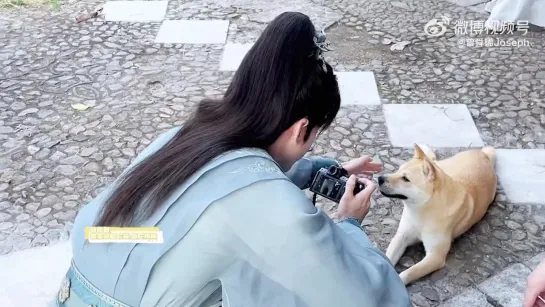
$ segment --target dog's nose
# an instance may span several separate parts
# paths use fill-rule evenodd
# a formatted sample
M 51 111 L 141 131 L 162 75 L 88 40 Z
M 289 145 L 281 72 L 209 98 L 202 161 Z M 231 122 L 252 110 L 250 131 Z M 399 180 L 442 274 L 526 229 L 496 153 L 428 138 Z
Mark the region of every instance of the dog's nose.
M 379 175 L 378 180 L 379 185 L 382 185 L 385 181 L 385 180 L 384 176 L 380 176 Z

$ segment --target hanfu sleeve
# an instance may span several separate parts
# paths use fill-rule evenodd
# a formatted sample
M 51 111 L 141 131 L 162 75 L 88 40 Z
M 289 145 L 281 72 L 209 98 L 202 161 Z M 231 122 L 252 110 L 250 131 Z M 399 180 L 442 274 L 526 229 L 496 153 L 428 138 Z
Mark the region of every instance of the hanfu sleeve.
M 321 307 L 341 306 L 346 307 L 409 307 L 411 303 L 405 287 L 391 263 L 380 250 L 373 246 L 363 231 L 358 227 L 347 222 L 337 224 L 322 211 L 314 206 L 302 191 L 285 179 L 266 182 L 261 182 L 237 195 L 237 205 L 229 209 L 230 214 L 225 214 L 225 220 L 240 242 L 236 245 L 241 247 L 240 253 L 243 261 L 290 293 L 294 300 L 301 302 L 304 306 Z M 258 284 L 251 286 L 256 290 L 251 293 L 268 293 L 268 298 L 276 295 L 265 289 L 258 289 Z
M 299 160 L 285 173 L 288 178 L 297 186 L 301 189 L 305 189 L 309 188 L 314 178 L 318 171 L 322 168 L 327 168 L 333 165 L 339 165 L 336 160 L 333 159 L 315 156 L 316 157 L 305 157 Z

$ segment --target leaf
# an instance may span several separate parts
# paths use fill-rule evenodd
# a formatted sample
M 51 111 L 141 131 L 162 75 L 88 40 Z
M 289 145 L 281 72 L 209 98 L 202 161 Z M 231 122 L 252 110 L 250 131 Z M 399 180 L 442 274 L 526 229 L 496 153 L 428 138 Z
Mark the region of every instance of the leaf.
M 90 107 L 84 104 L 78 103 L 77 104 L 73 104 L 70 106 L 74 109 L 75 109 L 79 111 L 84 111 L 88 109 Z
M 100 15 L 101 15 L 103 11 L 103 7 L 102 6 L 98 6 L 90 13 L 85 10 L 79 13 L 75 18 L 76 22 L 79 23 L 86 21 L 90 19 L 96 18 Z
M 390 49 L 393 51 L 400 51 L 404 49 L 407 45 L 411 44 L 411 42 L 409 41 L 404 41 L 400 42 L 396 42 L 395 44 L 391 45 Z

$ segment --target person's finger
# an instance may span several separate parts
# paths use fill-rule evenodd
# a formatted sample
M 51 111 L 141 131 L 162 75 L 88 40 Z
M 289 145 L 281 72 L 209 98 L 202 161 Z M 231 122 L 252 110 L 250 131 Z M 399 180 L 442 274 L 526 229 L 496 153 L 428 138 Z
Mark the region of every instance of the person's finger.
M 358 175 L 358 176 L 362 175 L 369 176 L 373 176 L 375 172 L 371 171 L 364 171 L 362 172 L 356 175 Z
M 368 179 L 362 177 L 359 181 L 364 184 L 365 187 L 363 191 L 361 191 L 355 196 L 358 200 L 363 201 L 370 197 L 375 190 L 376 188 L 376 184 L 372 181 Z
M 364 174 L 360 174 L 356 177 L 361 178 L 369 179 L 369 180 L 373 178 L 373 175 Z
M 524 297 L 524 301 L 523 306 L 526 307 L 534 307 L 538 302 L 545 303 L 539 299 L 538 296 L 541 296 L 541 298 L 545 298 L 545 297 L 541 295 L 543 291 L 543 287 L 540 283 L 536 284 L 535 279 L 534 279 L 531 274 L 527 281 L 526 289 Z
M 362 156 L 361 158 L 360 156 L 360 161 L 364 163 L 372 162 L 373 161 L 372 157 L 368 156 Z
M 539 295 L 540 290 L 535 287 L 531 286 L 533 285 L 528 285 L 526 289 L 526 292 L 524 298 L 524 302 L 523 307 L 534 307 L 538 300 L 540 300 L 536 297 Z
M 373 181 L 366 178 L 362 178 L 361 177 L 360 182 L 364 184 L 365 188 L 364 191 L 367 190 L 372 192 L 376 188 L 376 184 Z
M 536 300 L 536 302 L 537 306 L 541 307 L 545 307 L 545 292 L 540 293 L 537 297 Z
M 536 298 L 538 296 L 531 296 L 530 292 L 529 294 L 529 289 L 527 289 L 524 298 L 523 307 L 533 307 L 535 306 Z
M 381 171 L 383 167 L 382 163 L 378 162 L 367 162 L 365 165 L 365 171 L 374 172 L 376 172 Z
M 355 175 L 351 175 L 347 181 L 345 187 L 345 191 L 341 199 L 348 200 L 353 198 L 353 193 L 356 183 L 357 179 Z
M 525 295 L 524 298 L 523 307 L 534 307 L 536 302 L 536 297 L 532 297 L 528 295 Z
M 541 300 L 540 301 L 539 297 L 536 297 L 536 299 L 534 303 L 535 304 L 531 306 L 533 307 L 545 307 L 545 303 Z

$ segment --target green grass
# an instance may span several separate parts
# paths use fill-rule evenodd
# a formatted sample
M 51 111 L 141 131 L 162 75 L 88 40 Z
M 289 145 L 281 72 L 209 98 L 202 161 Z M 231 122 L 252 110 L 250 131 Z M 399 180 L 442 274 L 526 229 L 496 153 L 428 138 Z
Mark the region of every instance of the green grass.
M 60 5 L 59 0 L 0 0 L 0 8 L 16 8 L 27 7 L 38 6 L 42 5 L 49 4 L 54 8 L 58 8 Z

